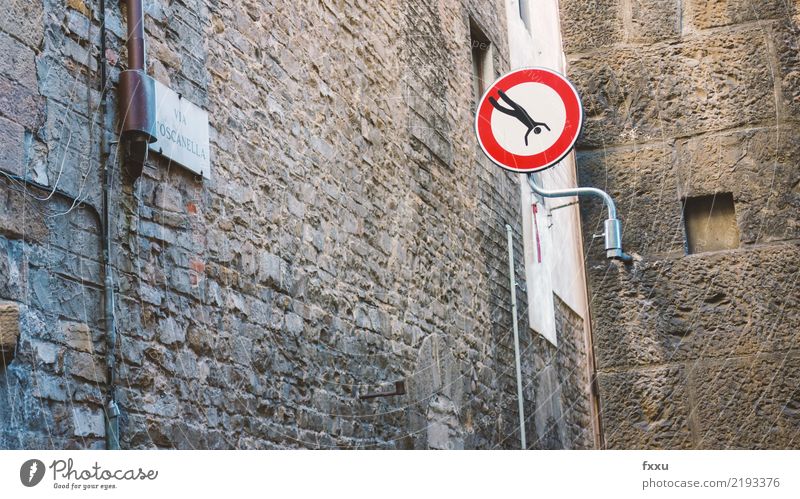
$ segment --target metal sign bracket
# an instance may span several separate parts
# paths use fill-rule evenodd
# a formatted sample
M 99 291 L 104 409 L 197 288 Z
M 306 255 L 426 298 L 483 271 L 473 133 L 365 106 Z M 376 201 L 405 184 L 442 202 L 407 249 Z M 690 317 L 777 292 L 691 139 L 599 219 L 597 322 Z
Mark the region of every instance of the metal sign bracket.
M 625 263 L 630 263 L 634 260 L 632 256 L 623 251 L 621 233 L 622 229 L 620 220 L 617 217 L 616 207 L 614 202 L 610 195 L 600 189 L 589 187 L 578 187 L 570 189 L 552 190 L 546 190 L 540 187 L 536 182 L 532 174 L 527 174 L 528 182 L 533 192 L 543 197 L 551 198 L 575 196 L 587 195 L 601 198 L 604 202 L 608 211 L 608 218 L 604 224 L 604 241 L 607 258 L 619 260 Z

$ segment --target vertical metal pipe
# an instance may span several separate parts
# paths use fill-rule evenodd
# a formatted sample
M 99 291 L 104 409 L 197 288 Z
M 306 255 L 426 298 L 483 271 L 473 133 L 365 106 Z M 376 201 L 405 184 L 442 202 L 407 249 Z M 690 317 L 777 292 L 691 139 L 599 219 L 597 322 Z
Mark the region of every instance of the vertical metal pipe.
M 527 447 L 526 440 L 525 422 L 523 400 L 523 391 L 520 354 L 516 292 L 516 284 L 514 262 L 512 227 L 506 223 L 509 263 L 509 271 L 510 287 L 512 310 L 512 318 L 514 342 L 515 360 L 518 404 L 519 420 L 520 426 L 519 426 L 521 446 L 524 451 Z
M 100 42 L 101 104 L 103 108 L 104 125 L 101 135 L 101 160 L 103 167 L 103 200 L 102 237 L 104 272 L 104 303 L 106 338 L 106 358 L 108 389 L 105 417 L 106 445 L 107 449 L 116 450 L 120 448 L 119 439 L 119 417 L 120 413 L 116 400 L 116 339 L 115 300 L 111 260 L 111 242 L 110 217 L 111 195 L 110 149 L 110 140 L 108 135 L 113 126 L 113 113 L 107 96 L 109 89 L 107 88 L 108 82 L 106 44 L 106 19 L 105 0 L 100 0 L 101 31 Z
M 142 0 L 126 0 L 127 6 L 127 34 L 128 38 L 127 42 L 128 54 L 128 69 L 133 70 L 143 70 L 145 62 L 145 44 L 143 24 L 143 13 Z

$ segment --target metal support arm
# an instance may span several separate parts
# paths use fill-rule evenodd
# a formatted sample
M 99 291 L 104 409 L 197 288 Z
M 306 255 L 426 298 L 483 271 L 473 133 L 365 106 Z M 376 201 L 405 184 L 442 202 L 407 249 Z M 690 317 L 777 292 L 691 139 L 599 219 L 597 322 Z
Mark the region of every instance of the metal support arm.
M 626 263 L 632 262 L 633 258 L 622 250 L 621 229 L 621 223 L 617 217 L 617 213 L 615 203 L 609 194 L 599 189 L 590 187 L 578 187 L 569 189 L 553 190 L 546 190 L 541 188 L 536 182 L 532 174 L 528 174 L 528 182 L 533 192 L 541 196 L 551 198 L 586 195 L 598 197 L 602 199 L 606 206 L 608 211 L 608 218 L 605 222 L 604 227 L 604 239 L 607 258 L 616 259 Z

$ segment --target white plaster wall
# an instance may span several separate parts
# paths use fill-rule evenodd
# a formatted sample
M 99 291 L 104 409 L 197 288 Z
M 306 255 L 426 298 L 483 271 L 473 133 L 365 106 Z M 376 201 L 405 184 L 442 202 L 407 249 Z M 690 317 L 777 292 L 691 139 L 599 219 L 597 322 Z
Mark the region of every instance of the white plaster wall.
M 587 328 L 589 323 L 588 307 L 578 205 L 550 211 L 552 208 L 577 201 L 575 197 L 544 199 L 532 195 L 526 178 L 521 175 L 520 180 L 524 233 L 525 262 L 529 301 L 528 308 L 530 327 L 556 345 L 556 340 L 553 293 L 557 295 L 582 317 Z M 557 0 L 529 0 L 530 31 L 519 16 L 519 0 L 506 0 L 510 60 L 512 69 L 529 66 L 541 66 L 565 73 L 565 60 L 562 49 Z M 572 187 L 576 185 L 574 154 L 570 155 L 559 164 L 537 175 L 540 185 L 548 189 Z M 542 258 L 542 263 L 537 262 L 535 235 L 532 208 L 533 202 L 538 204 L 537 218 Z

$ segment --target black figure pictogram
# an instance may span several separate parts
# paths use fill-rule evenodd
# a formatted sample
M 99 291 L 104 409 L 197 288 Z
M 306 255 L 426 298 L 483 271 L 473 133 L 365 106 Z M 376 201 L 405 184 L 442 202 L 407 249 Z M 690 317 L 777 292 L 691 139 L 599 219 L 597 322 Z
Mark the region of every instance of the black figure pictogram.
M 488 99 L 494 108 L 503 113 L 512 116 L 516 118 L 526 126 L 527 130 L 524 137 L 524 141 L 526 146 L 528 145 L 528 136 L 532 130 L 536 134 L 541 133 L 543 127 L 550 131 L 549 125 L 533 120 L 525 110 L 506 95 L 502 90 L 498 90 L 499 97 L 512 108 L 510 109 L 501 106 L 492 96 Z

